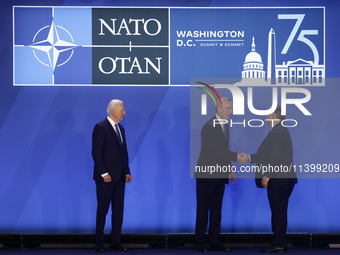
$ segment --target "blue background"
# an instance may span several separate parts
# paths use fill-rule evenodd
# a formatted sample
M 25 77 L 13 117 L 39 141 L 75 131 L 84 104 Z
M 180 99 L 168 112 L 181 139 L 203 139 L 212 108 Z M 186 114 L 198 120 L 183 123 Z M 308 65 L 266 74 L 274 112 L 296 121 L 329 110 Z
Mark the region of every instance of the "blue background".
M 13 54 L 12 5 L 47 5 L 46 1 L 1 1 L 0 10 L 2 21 L 0 25 L 0 108 L 0 233 L 94 233 L 96 204 L 95 185 L 92 179 L 93 163 L 91 156 L 91 136 L 94 125 L 106 117 L 106 106 L 113 97 L 124 100 L 127 114 L 122 122 L 126 130 L 131 170 L 134 180 L 126 189 L 125 210 L 123 233 L 194 233 L 196 211 L 195 180 L 190 178 L 189 164 L 190 145 L 190 88 L 186 86 L 152 87 L 51 87 L 27 87 L 13 86 Z M 310 88 L 312 99 L 305 106 L 313 115 L 309 118 L 293 107 L 288 109 L 291 118 L 298 120 L 299 126 L 291 131 L 294 145 L 294 160 L 295 164 L 316 163 L 339 163 L 339 110 L 338 95 L 340 90 L 335 79 L 323 88 Z M 289 232 L 338 233 L 340 228 L 338 217 L 340 210 L 338 195 L 340 191 L 339 179 L 300 179 L 291 197 L 289 211 Z M 179 6 L 183 7 L 296 6 L 326 6 L 326 72 L 327 78 L 338 78 L 339 40 L 339 1 L 259 1 L 150 1 L 127 1 L 56 0 L 47 2 L 51 6 Z M 270 232 L 270 212 L 265 189 L 256 189 L 253 179 L 238 179 L 236 184 L 226 187 L 223 207 L 222 232 L 247 233 Z M 236 128 L 231 130 L 231 147 L 237 151 L 254 152 L 270 128 L 265 127 L 260 129 L 250 129 Z M 183 59 L 171 51 L 172 65 L 178 64 L 182 60 L 188 62 L 188 69 L 170 70 L 173 84 L 190 84 L 190 79 L 198 75 L 192 72 L 196 64 L 194 60 Z M 266 106 L 270 103 L 270 92 L 264 88 L 257 93 L 257 107 Z M 246 110 L 245 119 L 255 118 Z M 110 232 L 109 223 L 105 231 Z M 209 115 L 214 114 L 209 107 Z

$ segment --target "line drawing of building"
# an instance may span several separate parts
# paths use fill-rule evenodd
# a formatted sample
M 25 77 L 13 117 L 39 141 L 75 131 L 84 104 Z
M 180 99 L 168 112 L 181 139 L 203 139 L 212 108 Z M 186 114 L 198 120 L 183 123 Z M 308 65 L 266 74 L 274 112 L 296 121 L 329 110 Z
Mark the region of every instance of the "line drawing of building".
M 298 60 L 285 62 L 281 65 L 276 65 L 276 78 L 277 76 L 276 82 L 279 84 L 288 84 L 300 86 L 301 85 L 324 85 L 324 81 L 325 75 L 324 65 L 314 65 L 312 61 L 307 61 L 300 58 Z
M 274 30 L 271 28 L 268 35 L 268 53 L 267 60 L 268 58 L 267 65 L 267 82 L 269 78 L 271 80 L 269 81 L 273 84 L 275 83 L 275 79 L 276 63 L 276 39 Z
M 243 65 L 242 80 L 234 84 L 237 86 L 312 86 L 325 86 L 325 66 L 314 62 L 305 60 L 301 58 L 291 61 L 284 62 L 281 64 L 276 64 L 276 37 L 274 29 L 272 27 L 268 34 L 268 44 L 267 67 L 267 72 L 264 71 L 264 66 L 261 55 L 255 51 L 255 37 L 252 38 L 251 52 L 247 54 Z
M 265 72 L 263 69 L 264 66 L 262 60 L 261 56 L 255 50 L 255 41 L 253 36 L 252 41 L 252 43 L 251 48 L 252 46 L 251 52 L 247 54 L 243 67 L 242 75 L 242 79 L 247 78 L 259 78 L 264 79 L 265 77 Z

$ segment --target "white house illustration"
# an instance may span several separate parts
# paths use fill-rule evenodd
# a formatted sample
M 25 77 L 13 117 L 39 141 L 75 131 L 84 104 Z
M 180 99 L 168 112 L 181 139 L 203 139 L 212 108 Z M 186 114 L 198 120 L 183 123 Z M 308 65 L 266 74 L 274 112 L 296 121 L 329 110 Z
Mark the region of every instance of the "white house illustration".
M 324 65 L 314 65 L 312 61 L 307 61 L 300 58 L 298 60 L 285 62 L 281 65 L 276 65 L 276 74 L 277 80 L 276 78 L 277 83 L 284 83 L 294 85 L 320 85 L 324 82 L 323 78 L 325 77 L 324 72 Z

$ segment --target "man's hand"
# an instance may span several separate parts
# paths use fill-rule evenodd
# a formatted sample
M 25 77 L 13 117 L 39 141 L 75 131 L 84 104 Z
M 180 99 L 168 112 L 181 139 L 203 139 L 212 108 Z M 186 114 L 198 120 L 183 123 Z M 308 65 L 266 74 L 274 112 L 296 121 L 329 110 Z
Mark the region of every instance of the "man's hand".
M 268 187 L 268 183 L 270 179 L 270 178 L 264 176 L 262 179 L 261 183 L 264 188 L 267 188 Z
M 231 173 L 230 175 L 231 179 L 231 183 L 235 183 L 236 181 L 236 177 L 235 173 Z
M 237 160 L 241 163 L 243 164 L 249 161 L 249 159 L 248 155 L 244 153 L 240 153 L 238 156 Z
M 104 182 L 108 183 L 111 182 L 111 176 L 108 174 L 103 177 L 104 181 Z
M 126 177 L 126 183 L 131 183 L 132 181 L 132 179 L 131 175 L 127 174 Z

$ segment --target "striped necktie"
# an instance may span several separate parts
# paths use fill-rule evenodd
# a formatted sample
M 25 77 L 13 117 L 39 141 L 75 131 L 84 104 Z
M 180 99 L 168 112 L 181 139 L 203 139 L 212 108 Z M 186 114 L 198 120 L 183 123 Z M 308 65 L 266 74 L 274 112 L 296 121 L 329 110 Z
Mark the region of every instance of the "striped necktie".
M 118 129 L 118 124 L 115 124 L 116 132 L 120 145 L 121 146 L 122 146 L 122 142 L 119 127 Z

